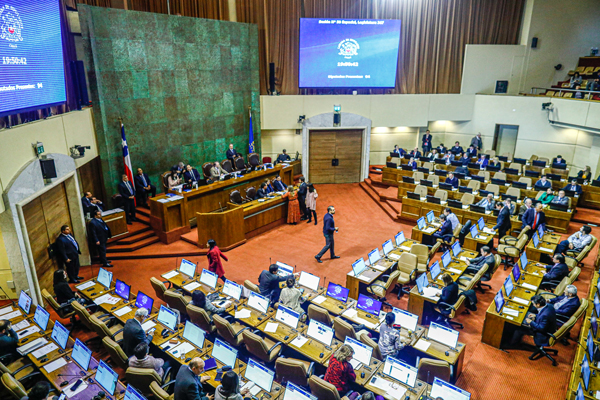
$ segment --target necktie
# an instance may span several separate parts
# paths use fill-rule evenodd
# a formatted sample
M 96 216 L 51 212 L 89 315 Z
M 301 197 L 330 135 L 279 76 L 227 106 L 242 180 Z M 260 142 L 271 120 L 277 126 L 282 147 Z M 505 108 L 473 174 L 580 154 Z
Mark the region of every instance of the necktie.
M 65 235 L 71 242 L 76 248 L 78 250 L 79 250 L 78 247 L 77 243 L 71 235 Z
M 536 229 L 538 220 L 538 214 L 539 213 L 535 212 L 534 223 L 532 228 L 535 229 Z
M 131 195 L 132 194 L 133 196 L 133 192 L 129 183 L 130 182 L 125 182 L 126 185 Z
M 144 185 L 144 187 L 148 186 L 144 176 L 142 173 L 141 177 Z

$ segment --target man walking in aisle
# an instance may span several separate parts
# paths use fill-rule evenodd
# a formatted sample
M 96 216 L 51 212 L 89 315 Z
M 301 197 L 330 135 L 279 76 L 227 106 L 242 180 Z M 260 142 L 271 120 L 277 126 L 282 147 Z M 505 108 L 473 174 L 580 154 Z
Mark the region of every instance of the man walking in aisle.
M 338 233 L 338 229 L 335 225 L 333 216 L 335 213 L 335 209 L 333 206 L 329 206 L 323 220 L 323 233 L 326 241 L 326 245 L 323 248 L 315 257 L 316 261 L 322 264 L 321 258 L 325 252 L 329 249 L 331 259 L 336 259 L 341 257 L 335 255 L 334 246 L 334 233 Z

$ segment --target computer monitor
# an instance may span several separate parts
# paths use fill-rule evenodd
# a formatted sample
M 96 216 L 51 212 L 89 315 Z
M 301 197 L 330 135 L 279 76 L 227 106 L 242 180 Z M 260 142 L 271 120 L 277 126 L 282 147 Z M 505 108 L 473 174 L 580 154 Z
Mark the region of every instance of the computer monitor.
M 479 230 L 483 230 L 485 227 L 485 222 L 483 218 L 484 217 L 480 217 L 478 221 L 477 220 L 477 225 Z
M 438 261 L 436 261 L 431 265 L 430 269 L 430 273 L 432 281 L 435 281 L 438 276 L 440 275 L 441 271 L 441 269 Z
M 135 306 L 138 308 L 144 308 L 148 310 L 148 313 L 152 313 L 152 310 L 154 299 L 140 291 L 138 291 Z
M 520 259 L 520 267 L 525 271 L 527 267 L 528 263 L 528 262 L 525 250 L 522 254 L 521 254 Z
M 598 295 L 598 292 L 596 292 L 594 296 L 594 306 L 596 313 L 596 315 L 600 315 L 600 299 Z
M 298 283 L 301 287 L 302 286 L 306 287 L 314 291 L 318 291 L 320 282 L 320 277 L 316 276 L 304 271 L 301 271 Z
M 595 344 L 593 338 L 591 330 L 588 330 L 587 339 L 586 341 L 588 357 L 593 362 L 596 357 L 596 353 L 597 349 Z
M 374 315 L 378 317 L 383 303 L 379 301 L 365 295 L 359 293 L 357 304 L 357 308 Z
M 244 376 L 248 381 L 253 382 L 268 393 L 271 392 L 274 379 L 275 375 L 275 372 L 262 365 L 249 357 Z
M 311 319 L 308 328 L 306 332 L 307 336 L 308 336 L 328 346 L 330 346 L 332 342 L 334 334 L 334 329 L 314 319 Z
M 310 393 L 296 385 L 288 381 L 283 399 L 284 400 L 317 400 L 317 397 L 310 394 Z
M 236 300 L 237 301 L 239 301 L 241 296 L 242 290 L 242 286 L 234 282 L 227 279 L 226 280 L 222 290 L 222 293 Z
M 355 276 L 358 276 L 367 269 L 367 267 L 363 258 L 360 258 L 353 263 L 352 264 L 352 268 Z
M 183 333 L 183 338 L 187 340 L 199 349 L 203 348 L 206 335 L 205 331 L 190 321 L 186 321 Z
M 237 350 L 221 340 L 216 337 L 211 354 L 211 357 L 213 357 L 219 361 L 224 365 L 234 367 L 236 362 L 237 356 Z
M 437 398 L 457 400 L 470 400 L 471 394 L 468 392 L 440 379 L 435 376 L 430 395 L 431 398 Z
M 294 267 L 291 266 L 281 262 L 277 261 L 276 264 L 278 267 L 277 275 L 281 276 L 285 276 L 292 275 L 294 272 Z
M 456 242 L 452 244 L 451 248 L 453 257 L 458 257 L 462 250 L 460 244 L 461 243 L 457 240 Z
M 269 305 L 269 299 L 261 295 L 251 291 L 250 290 L 247 305 L 252 308 L 260 312 L 265 313 L 268 311 Z
M 533 243 L 535 248 L 538 248 L 539 244 L 539 238 L 537 233 L 536 231 L 533 235 L 532 240 L 533 238 Z
M 115 293 L 126 301 L 129 301 L 130 289 L 130 285 L 128 285 L 124 282 L 118 279 L 116 280 L 115 289 Z
M 403 230 L 402 232 L 397 233 L 394 238 L 395 240 L 396 246 L 401 246 L 406 240 Z
M 495 296 L 494 300 L 495 302 L 496 307 L 496 311 L 499 315 L 500 314 L 502 309 L 504 306 L 505 302 L 502 290 L 499 290 Z
M 123 400 L 147 400 L 144 396 L 137 391 L 134 387 L 129 384 L 128 383 L 126 390 Z
M 470 230 L 470 231 L 472 238 L 476 238 L 478 235 L 478 230 L 477 225 L 471 225 Z
M 428 280 L 426 272 L 422 274 L 416 279 L 416 281 L 417 287 L 420 294 L 422 294 L 424 290 L 424 288 L 428 286 Z
M 24 314 L 29 314 L 32 302 L 32 300 L 30 296 L 26 294 L 23 290 L 21 290 L 18 302 L 18 306 L 26 313 Z
M 157 319 L 157 321 L 169 329 L 173 331 L 175 330 L 177 325 L 179 316 L 177 312 L 161 304 Z
M 201 273 L 200 280 L 201 283 L 208 286 L 213 289 L 215 289 L 217 284 L 218 276 L 217 274 L 207 269 L 203 269 Z
M 299 313 L 285 306 L 279 305 L 275 316 L 276 320 L 281 322 L 295 329 L 298 327 L 300 315 Z
M 543 225 L 539 225 L 538 228 L 538 234 L 539 238 L 543 238 L 544 236 L 544 230 Z
M 110 395 L 114 395 L 118 379 L 118 374 L 114 371 L 101 359 L 96 372 L 95 379 L 100 386 L 104 389 L 106 393 Z
M 593 310 L 592 313 L 592 315 L 590 319 L 590 325 L 592 329 L 593 337 L 597 337 L 597 332 L 598 328 L 597 317 L 595 310 Z
M 349 293 L 349 289 L 337 284 L 330 282 L 327 289 L 326 295 L 341 302 L 346 303 Z
M 456 348 L 458 341 L 459 336 L 459 332 L 436 323 L 432 321 L 427 335 L 429 339 L 434 340 L 447 346 L 451 348 Z
M 383 373 L 403 383 L 412 388 L 414 388 L 416 382 L 418 369 L 411 366 L 399 360 L 389 356 L 387 356 L 383 368 Z
M 407 311 L 393 307 L 392 311 L 395 316 L 395 324 L 400 324 L 400 326 L 410 331 L 415 332 L 417 328 L 418 322 L 418 315 L 413 314 Z
M 434 219 L 434 213 L 433 211 L 429 211 L 426 215 L 426 219 L 428 223 L 432 223 Z
M 69 336 L 69 330 L 62 325 L 57 319 L 54 324 L 53 330 L 51 334 L 51 338 L 64 350 L 67 344 Z
M 441 258 L 442 266 L 447 269 L 452 261 L 452 258 L 448 249 L 446 252 L 444 252 Z
M 344 345 L 345 344 L 349 346 L 354 350 L 353 359 L 360 363 L 364 365 L 369 366 L 371 361 L 372 356 L 373 348 L 355 339 L 346 336 Z M 356 366 L 353 365 L 356 370 Z
M 74 345 L 71 356 L 76 363 L 85 371 L 88 371 L 90 361 L 92 356 L 92 351 L 89 349 L 77 338 Z
M 377 248 L 368 253 L 368 257 L 370 265 L 375 265 L 381 258 L 380 254 L 378 249 Z
M 41 305 L 37 305 L 36 311 L 34 315 L 34 322 L 39 326 L 42 331 L 45 331 L 47 328 L 50 316 L 49 312 L 47 312 Z
M 99 270 L 97 278 L 97 282 L 109 290 L 111 285 L 113 273 L 108 271 L 107 270 L 103 268 L 99 268 Z
M 383 243 L 382 248 L 385 257 L 386 256 L 393 250 L 393 245 L 391 240 L 387 240 L 387 241 Z
M 522 275 L 518 264 L 515 263 L 513 266 L 512 271 L 513 276 L 515 283 L 518 283 Z
M 585 390 L 587 391 L 589 390 L 590 372 L 590 368 L 587 354 L 584 354 L 583 361 L 581 365 L 581 374 L 583 381 Z
M 578 387 L 577 389 L 576 396 L 575 400 L 586 400 L 585 394 L 583 389 L 580 382 L 579 384 L 578 382 Z
M 417 223 L 418 229 L 423 230 L 425 228 L 426 224 L 425 219 L 424 217 L 420 217 L 417 221 Z
M 192 278 L 195 277 L 196 269 L 197 264 L 194 263 L 188 260 L 182 258 L 179 268 L 179 272 L 180 272 Z
M 506 296 L 510 298 L 512 292 L 514 288 L 514 284 L 509 274 L 505 280 L 504 285 L 503 285 L 505 290 Z

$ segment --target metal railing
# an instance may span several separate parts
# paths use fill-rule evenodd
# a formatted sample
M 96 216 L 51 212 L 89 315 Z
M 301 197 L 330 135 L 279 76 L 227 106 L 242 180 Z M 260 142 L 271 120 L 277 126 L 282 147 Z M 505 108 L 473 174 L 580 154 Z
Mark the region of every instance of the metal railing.
M 567 93 L 570 92 L 574 94 L 577 92 L 583 93 L 583 99 L 591 99 L 592 95 L 596 94 L 600 95 L 600 91 L 582 90 L 581 88 L 580 90 L 567 88 L 552 88 L 536 87 L 532 87 L 530 94 L 537 95 L 542 95 L 548 91 L 554 91 L 555 93 L 559 93 L 560 96 L 548 96 L 551 97 L 563 97 L 563 93 Z M 570 98 L 575 98 L 574 96 Z

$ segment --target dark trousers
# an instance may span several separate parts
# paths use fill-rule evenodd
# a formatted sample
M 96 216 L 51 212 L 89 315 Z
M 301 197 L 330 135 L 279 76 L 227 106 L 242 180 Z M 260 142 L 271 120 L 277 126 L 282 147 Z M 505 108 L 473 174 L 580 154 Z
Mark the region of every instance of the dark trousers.
M 106 255 L 106 242 L 102 243 L 101 241 L 100 244 L 101 245 L 97 245 L 98 255 L 102 266 L 107 266 L 108 264 L 107 258 Z
M 69 263 L 65 261 L 65 265 L 67 273 L 68 276 L 70 280 L 75 280 L 79 274 L 80 265 L 79 261 L 79 257 L 78 256 L 74 258 L 73 257 Z
M 569 244 L 568 240 L 563 240 L 557 245 L 556 249 L 555 254 L 557 253 L 564 254 L 569 248 Z
M 306 204 L 306 197 L 304 196 L 298 196 L 299 205 L 301 214 L 301 218 L 308 218 Z
M 156 188 L 154 185 L 150 185 L 150 189 L 148 190 L 147 190 L 141 187 L 136 187 L 136 196 L 138 200 L 139 205 L 146 205 L 148 196 L 153 197 L 157 196 L 156 195 Z
M 505 236 L 506 236 L 508 229 L 511 229 L 509 228 L 504 227 L 500 227 L 498 228 L 499 236 L 497 237 L 501 238 Z
M 333 233 L 329 235 L 323 235 L 325 236 L 326 244 L 323 248 L 318 254 L 316 257 L 321 258 L 324 254 L 329 248 L 330 254 L 331 259 L 335 256 L 334 247 L 334 238 Z
M 123 198 L 123 205 L 126 216 L 126 220 L 128 224 L 129 223 L 136 219 L 136 211 L 134 199 L 127 198 Z
M 316 210 L 311 210 L 307 208 L 307 214 L 309 222 L 312 221 L 313 216 L 315 220 L 315 224 L 317 224 L 317 217 Z
M 427 155 L 425 154 L 431 151 L 431 145 L 423 145 L 423 156 Z

